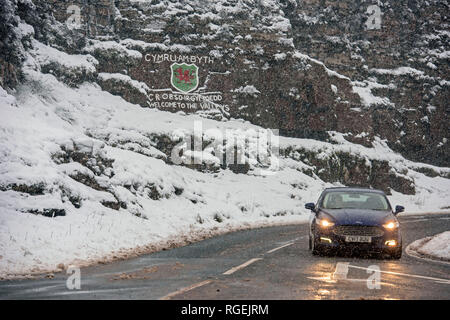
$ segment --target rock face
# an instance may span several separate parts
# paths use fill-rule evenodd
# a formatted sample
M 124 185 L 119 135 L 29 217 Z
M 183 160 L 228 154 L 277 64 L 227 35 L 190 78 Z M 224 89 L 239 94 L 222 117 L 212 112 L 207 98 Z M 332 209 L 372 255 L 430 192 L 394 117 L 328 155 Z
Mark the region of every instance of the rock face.
M 448 131 L 448 111 L 449 85 L 448 81 L 449 35 L 448 19 L 449 11 L 448 3 L 444 1 L 336 1 L 304 0 L 296 9 L 286 13 L 291 22 L 295 47 L 300 51 L 325 63 L 328 67 L 357 81 L 374 81 L 385 86 L 371 90 L 374 95 L 388 98 L 390 103 L 373 106 L 366 111 L 369 116 L 366 125 L 372 133 L 388 140 L 392 148 L 417 161 L 422 161 L 445 165 L 449 164 Z
M 91 54 L 98 62 L 96 80 L 103 89 L 142 106 L 176 112 L 195 113 L 215 119 L 241 118 L 263 127 L 279 129 L 282 135 L 317 139 L 328 141 L 330 131 L 344 132 L 349 140 L 369 147 L 376 136 L 387 140 L 389 146 L 409 159 L 444 166 L 450 165 L 448 139 L 448 29 L 448 4 L 441 1 L 353 1 L 349 0 L 333 1 L 320 0 L 290 1 L 273 0 L 261 1 L 231 0 L 210 1 L 188 0 L 170 1 L 110 0 L 84 1 L 33 0 L 45 22 L 35 30 L 44 28 L 47 32 L 38 32 L 37 37 L 51 45 L 73 54 Z M 192 71 L 185 68 L 190 63 L 196 66 Z M 8 79 L 6 71 L 2 70 L 2 79 Z
M 31 2 L 23 1 L 12 1 L 0 0 L 0 21 L 2 21 L 0 28 L 0 86 L 12 88 L 17 85 L 21 78 L 20 68 L 23 60 L 23 51 L 30 46 L 29 39 L 32 34 L 31 30 L 24 27 L 20 18 L 31 20 L 30 16 L 35 15 L 35 9 Z M 21 13 L 19 18 L 19 11 Z

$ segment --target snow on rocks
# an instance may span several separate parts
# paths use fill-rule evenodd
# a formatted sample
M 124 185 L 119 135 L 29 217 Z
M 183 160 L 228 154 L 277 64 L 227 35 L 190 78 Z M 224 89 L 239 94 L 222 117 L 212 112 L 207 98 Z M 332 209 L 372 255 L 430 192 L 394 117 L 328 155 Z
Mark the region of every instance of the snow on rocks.
M 392 86 L 383 85 L 373 81 L 364 80 L 363 82 L 359 81 L 352 81 L 353 88 L 353 92 L 357 93 L 360 97 L 361 101 L 364 106 L 369 107 L 373 105 L 380 105 L 395 106 L 387 97 L 383 97 L 375 96 L 372 92 L 373 89 L 377 89 L 381 88 L 388 89 L 392 89 L 396 88 Z
M 185 116 L 141 107 L 104 91 L 97 84 L 83 83 L 76 87 L 69 87 L 50 74 L 40 73 L 41 55 L 27 58 L 24 69 L 25 81 L 13 95 L 0 88 L 0 256 L 0 278 L 60 270 L 62 265 L 94 263 L 156 250 L 176 244 L 182 244 L 216 234 L 252 227 L 286 223 L 307 222 L 310 213 L 303 206 L 305 202 L 315 201 L 323 188 L 342 184 L 325 182 L 314 173 L 314 165 L 303 162 L 300 157 L 275 155 L 279 167 L 267 174 L 258 171 L 260 163 L 249 160 L 247 173 L 236 173 L 226 167 L 213 172 L 197 170 L 170 162 L 172 146 L 185 136 L 195 136 L 195 123 L 201 122 L 203 139 L 213 139 L 223 135 L 244 143 L 254 140 L 258 132 L 267 130 L 239 119 L 223 122 L 192 115 Z M 303 139 L 280 137 L 280 148 L 313 154 L 326 160 L 339 150 L 368 160 L 378 159 L 388 162 L 395 170 L 415 183 L 419 202 L 409 201 L 412 196 L 392 192 L 396 204 L 409 204 L 407 210 L 440 209 L 449 206 L 450 191 L 449 179 L 440 176 L 430 177 L 411 168 L 422 165 L 408 161 L 377 140 L 373 148 L 352 144 L 336 133 L 332 143 Z M 72 58 L 42 47 L 50 59 L 70 64 Z M 216 161 L 207 148 L 203 152 L 190 155 L 215 165 Z M 429 166 L 430 170 L 446 175 L 450 169 Z M 243 92 L 257 95 L 256 87 L 244 87 Z M 255 144 L 256 148 L 247 150 L 249 158 L 261 145 Z
M 123 45 L 117 42 L 113 41 L 106 41 L 90 40 L 90 43 L 85 47 L 85 51 L 90 52 L 96 52 L 100 53 L 108 52 L 112 52 L 116 53 L 120 55 L 124 58 L 130 58 L 140 60 L 142 59 L 142 55 L 139 51 L 128 49 Z
M 191 129 L 193 120 L 201 117 L 185 117 L 161 111 L 145 109 L 103 91 L 96 85 L 84 84 L 77 88 L 71 89 L 49 74 L 43 74 L 31 68 L 25 71 L 27 80 L 15 97 L 1 90 L 0 128 L 2 132 L 0 162 L 0 252 L 3 257 L 0 261 L 0 273 L 2 278 L 57 270 L 58 265 L 90 263 L 133 252 L 139 247 L 150 250 L 159 243 L 182 241 L 183 237 L 198 239 L 197 235 L 210 233 L 215 227 L 222 232 L 258 225 L 304 221 L 308 214 L 301 203 L 290 197 L 294 190 L 290 183 L 294 170 L 289 169 L 281 175 L 266 178 L 235 174 L 227 170 L 215 174 L 198 172 L 185 167 L 166 164 L 150 136 L 157 134 L 169 135 L 177 129 Z M 120 142 L 142 144 L 150 153 L 142 153 L 128 147 L 119 147 Z M 53 210 L 64 210 L 65 216 L 37 214 L 33 210 L 43 213 Z M 299 180 L 315 180 L 303 174 L 296 174 L 293 184 Z M 240 121 L 222 125 L 240 129 L 243 125 Z M 214 127 L 222 123 L 210 120 L 204 127 Z M 192 229 L 198 234 L 185 234 Z M 45 86 L 34 86 L 45 82 Z
M 42 72 L 52 74 L 62 81 L 69 84 L 79 84 L 85 81 L 94 79 L 98 62 L 94 57 L 89 54 L 87 55 L 71 55 L 53 48 L 33 39 L 33 48 L 32 53 L 35 58 L 36 63 L 38 63 Z

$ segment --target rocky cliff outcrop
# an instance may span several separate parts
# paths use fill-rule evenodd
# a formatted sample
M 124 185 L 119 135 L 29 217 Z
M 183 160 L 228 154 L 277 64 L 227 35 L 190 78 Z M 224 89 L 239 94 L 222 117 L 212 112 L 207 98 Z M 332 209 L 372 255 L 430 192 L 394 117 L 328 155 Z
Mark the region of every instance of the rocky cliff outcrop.
M 12 10 L 33 27 L 36 39 L 68 53 L 88 55 L 85 68 L 58 67 L 58 61 L 42 61 L 42 72 L 50 73 L 71 86 L 77 86 L 84 81 L 95 81 L 105 90 L 141 106 L 175 112 L 192 113 L 219 120 L 243 119 L 264 127 L 279 129 L 282 135 L 330 141 L 330 132 L 342 132 L 348 141 L 371 147 L 375 137 L 386 140 L 389 147 L 410 159 L 445 166 L 449 166 L 448 127 L 448 4 L 438 1 L 340 1 L 311 0 L 299 1 L 268 1 L 232 0 L 210 1 L 185 0 L 173 1 L 110 0 L 88 1 L 35 0 L 31 2 L 7 1 L 3 15 Z M 14 88 L 20 68 L 20 54 L 2 54 L 2 84 Z M 189 78 L 175 67 L 183 64 L 196 65 Z M 8 38 L 12 33 L 6 29 L 1 31 L 4 45 L 13 41 Z M 18 21 L 11 21 L 7 26 L 21 27 Z
M 140 1 L 136 0 L 116 1 L 36 1 L 35 3 L 55 17 L 70 37 L 65 50 L 90 53 L 100 61 L 98 72 L 103 74 L 98 81 L 103 88 L 144 106 L 172 111 L 195 112 L 218 119 L 241 118 L 265 127 L 276 128 L 284 135 L 327 140 L 329 131 L 345 132 L 349 140 L 369 146 L 375 135 L 387 140 L 390 147 L 411 159 L 441 165 L 448 165 L 448 70 L 448 4 L 441 1 L 329 1 L 322 0 L 288 1 L 245 1 L 241 0 L 203 1 Z M 171 81 L 172 63 L 194 63 L 198 68 L 198 81 L 196 89 L 190 93 L 180 92 Z M 135 81 L 137 89 L 131 90 L 129 80 Z
M 376 103 L 363 106 L 368 117 L 366 124 L 367 131 L 388 140 L 390 146 L 411 159 L 445 165 L 449 163 L 448 131 L 449 113 L 448 105 L 449 91 L 448 73 L 449 67 L 449 4 L 445 1 L 337 1 L 303 0 L 295 9 L 285 12 L 291 22 L 295 47 L 300 51 L 325 63 L 328 67 L 357 81 L 361 81 L 370 89 L 374 95 L 386 98 L 386 103 Z

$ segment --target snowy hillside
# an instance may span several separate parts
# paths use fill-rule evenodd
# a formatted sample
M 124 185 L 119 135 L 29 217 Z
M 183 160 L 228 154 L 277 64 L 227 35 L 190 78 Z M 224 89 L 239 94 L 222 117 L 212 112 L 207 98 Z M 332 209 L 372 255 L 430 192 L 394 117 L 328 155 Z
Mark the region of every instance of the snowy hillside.
M 145 109 L 103 91 L 96 85 L 86 83 L 76 89 L 70 88 L 50 75 L 40 73 L 40 44 L 36 43 L 37 50 L 25 62 L 26 82 L 12 95 L 1 89 L 1 138 L 0 179 L 1 183 L 0 242 L 1 251 L 0 268 L 2 276 L 54 270 L 70 263 L 112 259 L 137 252 L 143 252 L 195 240 L 211 234 L 255 226 L 306 221 L 309 214 L 303 206 L 306 201 L 315 201 L 322 188 L 336 184 L 326 183 L 313 173 L 315 168 L 295 158 L 283 156 L 283 150 L 301 148 L 316 153 L 318 158 L 326 158 L 337 152 L 347 152 L 367 161 L 384 160 L 415 183 L 416 195 L 409 196 L 393 191 L 392 204 L 406 204 L 408 212 L 421 211 L 438 211 L 449 207 L 450 184 L 448 179 L 437 177 L 431 178 L 413 169 L 426 168 L 447 174 L 450 170 L 413 163 L 394 153 L 381 141 L 373 148 L 365 148 L 348 142 L 336 133 L 336 145 L 310 140 L 280 137 L 280 154 L 277 168 L 259 171 L 259 164 L 250 162 L 250 170 L 246 173 L 233 173 L 231 169 L 203 170 L 168 163 L 164 149 L 159 150 L 155 138 L 162 137 L 175 141 L 182 135 L 194 132 L 194 121 L 200 121 L 204 131 L 214 128 L 225 132 L 227 129 L 243 141 L 263 129 L 242 121 L 219 122 L 201 118 Z M 85 57 L 68 56 L 50 49 L 54 59 L 65 59 L 67 65 L 76 58 L 86 62 Z M 202 159 L 210 162 L 211 155 Z
M 302 73 L 288 84 L 299 88 L 276 87 L 268 82 L 265 89 L 251 81 L 252 74 L 241 72 L 223 94 L 235 104 L 226 110 L 193 113 L 145 107 L 151 94 L 156 94 L 139 75 L 141 50 L 157 48 L 163 51 L 184 53 L 189 47 L 167 41 L 153 42 L 135 39 L 121 40 L 101 36 L 89 38 L 82 48 L 74 49 L 77 38 L 64 37 L 68 31 L 55 21 L 56 31 L 40 21 L 32 1 L 6 1 L 4 16 L 7 37 L 2 37 L 0 103 L 0 279 L 61 270 L 72 264 L 88 264 L 113 260 L 184 244 L 228 231 L 261 226 L 306 222 L 310 216 L 304 202 L 315 201 L 325 187 L 357 184 L 382 189 L 388 193 L 392 205 L 403 204 L 407 213 L 446 211 L 450 209 L 450 168 L 411 161 L 390 148 L 391 141 L 367 129 L 366 118 L 359 117 L 361 110 L 383 99 L 372 94 L 380 86 L 375 82 L 359 82 L 332 70 L 319 61 L 295 49 L 290 38 L 289 22 L 278 9 L 279 1 L 266 1 L 252 13 L 257 21 L 266 23 L 265 29 L 256 31 L 276 34 L 277 38 L 266 46 L 277 43 L 289 52 L 271 52 L 272 68 L 285 68 L 289 72 L 288 62 L 296 65 Z M 277 104 L 273 97 L 303 101 L 310 107 L 336 102 L 332 109 L 311 112 L 311 118 L 294 110 L 286 123 L 299 125 L 303 131 L 319 135 L 322 141 L 278 135 L 267 127 L 276 123 L 273 109 L 280 113 L 291 104 Z M 213 39 L 221 39 L 231 32 L 219 14 L 200 16 L 188 8 L 183 12 L 174 4 L 165 9 L 155 5 L 145 9 L 144 1 L 133 1 L 133 7 L 120 6 L 123 12 L 150 12 L 162 10 L 168 15 L 186 14 L 207 24 Z M 324 131 L 322 123 L 336 118 L 334 130 L 325 130 L 326 139 L 308 126 L 313 125 Z M 225 5 L 217 9 L 228 19 L 243 13 Z M 116 11 L 114 22 L 121 21 L 122 31 L 127 29 L 126 18 Z M 256 68 L 254 64 L 243 60 L 235 67 Z M 267 122 L 257 120 L 254 110 L 261 110 Z M 211 78 L 228 75 L 225 69 L 221 72 L 211 71 Z M 137 16 L 146 21 L 151 18 L 143 14 Z M 267 65 L 262 57 L 260 68 Z M 320 92 L 327 98 L 321 102 Z M 29 9 L 17 10 L 19 5 Z M 249 39 L 251 46 L 259 47 Z M 18 11 L 26 14 L 19 18 Z

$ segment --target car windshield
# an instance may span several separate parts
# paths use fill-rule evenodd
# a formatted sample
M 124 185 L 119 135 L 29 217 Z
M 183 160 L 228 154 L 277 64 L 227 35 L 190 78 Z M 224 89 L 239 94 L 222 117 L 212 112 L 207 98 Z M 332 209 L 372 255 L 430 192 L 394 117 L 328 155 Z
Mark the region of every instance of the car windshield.
M 331 192 L 327 193 L 323 199 L 322 204 L 323 209 L 358 209 L 381 210 L 389 210 L 390 206 L 385 196 L 384 195 L 371 192 Z

